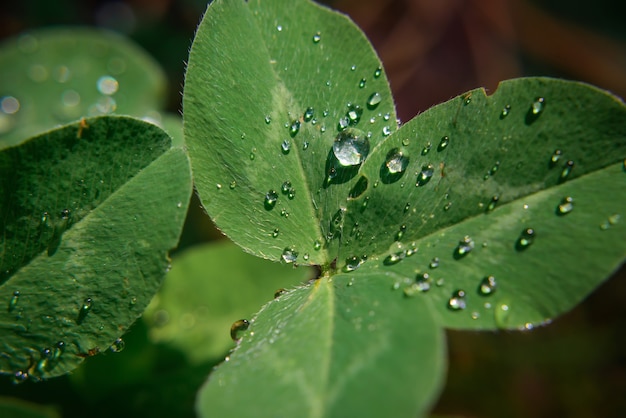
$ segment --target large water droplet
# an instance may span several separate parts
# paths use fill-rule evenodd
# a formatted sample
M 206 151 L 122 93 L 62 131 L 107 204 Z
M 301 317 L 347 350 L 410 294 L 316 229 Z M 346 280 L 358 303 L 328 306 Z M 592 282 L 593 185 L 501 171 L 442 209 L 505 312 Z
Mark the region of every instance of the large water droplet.
M 265 196 L 264 202 L 264 206 L 266 210 L 272 210 L 275 206 L 278 199 L 278 193 L 274 190 L 269 190 Z
M 113 77 L 108 75 L 104 75 L 97 80 L 97 88 L 100 93 L 106 95 L 111 95 L 115 94 L 118 90 L 119 86 L 119 82 Z
M 298 252 L 292 247 L 287 247 L 289 248 L 285 248 L 281 256 L 281 258 L 285 263 L 289 264 L 293 263 L 297 260 L 298 254 Z
M 425 164 L 424 166 L 423 164 L 421 171 L 418 175 L 416 183 L 416 187 L 419 187 L 424 185 L 429 182 L 432 177 L 434 173 L 435 167 L 431 164 Z
M 461 290 L 457 290 L 452 293 L 452 295 L 448 301 L 448 308 L 454 311 L 458 311 L 462 310 L 466 308 L 466 298 L 465 300 L 466 295 L 465 291 Z
M 479 285 L 478 292 L 481 295 L 485 295 L 483 296 L 489 295 L 495 292 L 497 287 L 497 284 L 494 276 L 488 276 L 483 278 Z
M 560 215 L 564 215 L 570 213 L 573 209 L 574 205 L 574 201 L 572 197 L 568 196 L 568 197 L 563 198 L 561 202 L 557 207 L 557 214 Z
M 360 165 L 368 155 L 370 146 L 369 140 L 358 131 L 353 129 L 349 129 L 339 133 L 334 142 L 332 150 L 335 157 L 340 164 L 345 167 Z
M 385 161 L 381 167 L 380 172 L 380 176 L 383 183 L 388 184 L 392 183 L 400 179 L 403 175 L 409 163 L 409 156 L 405 155 L 403 151 L 397 148 L 393 148 L 387 153 Z
M 530 228 L 525 228 L 522 232 L 516 243 L 516 249 L 519 251 L 527 249 L 531 245 L 533 244 L 535 237 L 535 233 L 534 229 Z
M 369 97 L 366 102 L 368 109 L 372 110 L 376 108 L 380 104 L 382 100 L 382 96 L 377 92 L 373 92 Z
M 241 319 L 236 321 L 231 325 L 230 332 L 231 339 L 234 341 L 239 341 L 241 337 L 240 334 L 244 331 L 248 329 L 250 325 L 249 321 L 245 319 Z
M 473 240 L 470 236 L 465 236 L 459 243 L 455 250 L 454 257 L 458 259 L 464 257 L 474 249 L 475 244 Z

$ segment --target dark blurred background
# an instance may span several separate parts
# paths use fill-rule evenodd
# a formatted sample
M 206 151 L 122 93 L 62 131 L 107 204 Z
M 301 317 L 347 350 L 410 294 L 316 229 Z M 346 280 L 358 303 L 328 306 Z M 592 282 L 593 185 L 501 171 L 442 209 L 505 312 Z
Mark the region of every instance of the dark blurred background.
M 586 81 L 626 98 L 626 14 L 623 1 L 614 0 L 533 0 L 330 0 L 324 2 L 350 16 L 367 34 L 384 63 L 397 103 L 398 115 L 404 122 L 433 105 L 481 85 L 493 92 L 500 80 L 522 76 L 541 75 Z M 479 417 L 626 417 L 626 269 L 622 268 L 577 308 L 547 326 L 528 332 L 500 332 L 486 333 L 448 332 L 450 363 L 446 387 L 435 409 L 437 415 Z M 84 25 L 104 27 L 126 34 L 149 52 L 164 68 L 169 78 L 168 111 L 179 112 L 185 61 L 197 25 L 206 7 L 203 0 L 138 0 L 116 1 L 77 0 L 24 0 L 4 2 L 0 5 L 0 40 L 30 29 L 58 25 Z M 219 238 L 207 217 L 203 217 L 195 200 L 184 236 L 185 244 Z M 16 395 L 31 394 L 34 401 L 59 404 L 59 399 L 41 389 Z M 63 402 L 89 408 L 83 401 L 69 399 Z M 64 415 L 72 407 L 64 405 Z M 116 416 L 126 416 L 122 409 Z

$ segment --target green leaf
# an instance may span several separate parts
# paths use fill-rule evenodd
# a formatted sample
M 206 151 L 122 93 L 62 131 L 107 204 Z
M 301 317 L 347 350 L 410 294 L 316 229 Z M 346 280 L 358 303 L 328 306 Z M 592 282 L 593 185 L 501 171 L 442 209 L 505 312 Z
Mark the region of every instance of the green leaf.
M 48 406 L 42 406 L 36 403 L 24 401 L 16 398 L 6 397 L 0 397 L 0 414 L 4 417 L 10 418 L 14 417 L 25 418 L 58 418 L 61 416 L 56 409 L 56 408 Z
M 370 150 L 383 139 L 383 129 L 395 130 L 396 118 L 385 73 L 377 72 L 381 64 L 365 37 L 346 17 L 308 1 L 214 1 L 198 30 L 190 54 L 183 99 L 185 135 L 191 158 L 196 186 L 204 206 L 215 222 L 228 236 L 250 253 L 278 261 L 286 248 L 296 248 L 298 264 L 328 264 L 335 258 L 339 239 L 330 240 L 321 250 L 316 250 L 315 241 L 323 243 L 328 235 L 338 237 L 337 224 L 350 187 L 346 182 L 356 174 L 355 168 L 338 168 L 336 176 L 329 182 L 328 171 L 336 162 L 330 149 L 339 133 L 338 124 L 348 113 L 352 103 L 353 118 L 359 117 L 360 122 L 344 131 L 350 133 L 355 126 L 364 140 L 371 131 Z M 277 200 L 274 206 L 265 204 L 264 200 L 269 191 L 276 192 Z M 381 102 L 367 108 L 368 97 L 378 92 Z M 290 129 L 295 122 L 300 127 L 296 133 Z M 366 80 L 363 88 L 358 87 L 361 79 Z M 310 108 L 313 113 L 310 120 L 306 110 Z M 290 149 L 283 150 L 285 140 Z
M 302 287 L 283 295 L 263 308 L 243 337 L 237 350 L 230 359 L 214 372 L 198 397 L 197 409 L 200 416 L 277 417 L 312 417 L 387 416 L 391 410 L 395 416 L 412 416 L 427 409 L 441 385 L 444 368 L 444 346 L 443 333 L 432 317 L 427 304 L 397 299 L 397 293 L 391 292 L 392 279 L 378 275 L 363 275 L 362 279 L 354 284 L 348 274 L 340 274 L 331 278 L 323 277 L 312 286 Z
M 185 353 L 190 363 L 194 364 L 218 358 L 234 345 L 229 333 L 230 326 L 237 320 L 251 318 L 258 307 L 270 300 L 277 290 L 301 284 L 313 275 L 309 269 L 296 269 L 245 254 L 236 246 L 228 241 L 189 249 L 173 259 L 172 267 L 163 286 L 142 317 L 150 327 L 150 339 L 156 343 L 164 343 Z
M 159 287 L 168 265 L 167 251 L 176 246 L 192 190 L 187 156 L 181 148 L 170 148 L 171 140 L 159 127 L 127 117 L 97 117 L 51 131 L 0 153 L 0 218 L 3 233 L 0 237 L 0 297 L 8 307 L 0 312 L 0 327 L 2 334 L 0 372 L 38 379 L 61 375 L 73 369 L 87 356 L 105 350 L 115 342 L 141 313 Z
M 570 309 L 620 266 L 626 254 L 626 224 L 618 221 L 626 206 L 624 160 L 626 153 L 626 109 L 621 101 L 605 92 L 581 83 L 540 78 L 504 81 L 492 96 L 476 90 L 431 109 L 408 123 L 371 154 L 360 173 L 369 185 L 358 198 L 350 200 L 344 220 L 349 227 L 341 251 L 340 261 L 368 255 L 367 271 L 382 269 L 398 275 L 398 284 L 413 294 L 417 286 L 434 289 L 426 296 L 445 326 L 474 328 L 525 327 L 544 322 Z M 401 174 L 388 182 L 389 156 L 399 152 L 409 161 Z M 464 290 L 466 309 L 461 312 L 448 309 L 448 301 L 456 290 Z M 480 294 L 481 281 L 490 276 L 495 279 L 497 290 L 488 296 Z M 518 241 L 528 227 L 536 233 L 532 245 L 523 248 Z M 532 107 L 538 97 L 544 98 L 542 111 L 534 116 Z M 421 174 L 426 166 L 432 167 L 432 178 L 422 181 Z M 442 149 L 438 147 L 442 137 L 447 137 L 448 145 Z M 575 165 L 565 177 L 569 160 Z M 573 199 L 572 210 L 565 200 Z M 463 254 L 463 247 L 474 246 Z
M 532 328 L 573 307 L 622 263 L 626 252 L 623 221 L 626 143 L 626 108 L 620 99 L 586 84 L 543 78 L 518 79 L 502 83 L 491 97 L 480 88 L 429 110 L 397 130 L 386 79 L 368 78 L 364 91 L 350 67 L 374 69 L 381 65 L 362 35 L 346 19 L 306 1 L 267 0 L 250 2 L 218 0 L 209 7 L 192 46 L 184 94 L 184 129 L 202 202 L 219 228 L 250 253 L 297 264 L 321 264 L 321 279 L 265 306 L 232 356 L 213 374 L 199 396 L 198 409 L 202 416 L 295 416 L 382 416 L 391 409 L 397 417 L 424 414 L 438 391 L 443 351 L 440 335 L 442 327 L 479 329 Z M 356 124 L 340 129 L 349 102 L 364 110 Z M 371 334 L 349 321 L 364 318 L 375 311 Z M 307 123 L 307 107 L 329 109 L 328 115 Z M 382 340 L 395 342 L 378 358 L 358 355 L 376 352 Z M 382 95 L 382 102 L 367 107 L 369 87 Z M 276 190 L 274 206 L 263 203 L 267 192 Z M 292 122 L 301 118 L 299 131 L 290 135 Z M 420 389 L 403 399 L 402 388 Z M 286 138 L 290 150 L 280 149 Z M 357 355 L 357 367 L 348 362 Z M 291 186 L 298 193 L 289 199 Z M 291 182 L 282 194 L 281 184 Z
M 165 90 L 165 76 L 156 62 L 131 41 L 111 32 L 84 28 L 58 28 L 34 31 L 9 40 L 0 46 L 0 149 L 16 144 L 33 135 L 80 118 L 113 113 L 154 118 L 159 116 L 154 112 L 162 107 Z

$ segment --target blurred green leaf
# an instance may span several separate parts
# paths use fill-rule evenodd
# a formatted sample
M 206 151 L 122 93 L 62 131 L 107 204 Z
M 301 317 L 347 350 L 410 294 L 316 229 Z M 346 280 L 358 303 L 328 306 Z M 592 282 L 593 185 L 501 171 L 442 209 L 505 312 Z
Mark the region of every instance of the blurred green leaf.
M 312 270 L 302 268 L 297 269 L 244 254 L 239 247 L 227 241 L 190 249 L 174 258 L 171 269 L 163 286 L 144 314 L 143 319 L 150 327 L 150 337 L 153 342 L 166 344 L 183 352 L 191 365 L 219 358 L 234 345 L 229 333 L 230 326 L 237 320 L 250 318 L 259 307 L 271 299 L 275 292 L 282 288 L 290 288 L 312 277 Z
M 299 264 L 328 264 L 335 258 L 339 240 L 331 240 L 321 249 L 315 248 L 315 241 L 323 243 L 326 236 L 336 230 L 337 215 L 349 192 L 348 180 L 357 172 L 354 168 L 340 168 L 330 149 L 339 133 L 340 122 L 350 126 L 343 132 L 357 134 L 373 148 L 384 138 L 383 132 L 396 130 L 396 118 L 387 79 L 380 69 L 381 63 L 362 33 L 346 17 L 308 1 L 265 1 L 261 2 L 215 1 L 198 29 L 190 54 L 183 99 L 185 135 L 199 195 L 208 213 L 224 233 L 249 253 L 279 261 L 285 249 L 295 247 Z M 337 169 L 332 181 L 327 181 L 330 168 Z M 376 93 L 376 100 L 368 108 L 368 99 Z M 265 203 L 267 194 L 278 201 Z
M 80 118 L 114 113 L 153 118 L 158 117 L 157 111 L 162 107 L 165 90 L 165 77 L 157 63 L 141 49 L 129 40 L 112 32 L 85 28 L 55 28 L 29 32 L 4 42 L 0 47 L 0 149 L 16 144 L 33 135 Z
M 86 357 L 108 349 L 142 312 L 159 287 L 169 263 L 166 254 L 178 241 L 191 191 L 191 178 L 188 160 L 182 148 L 171 148 L 171 140 L 161 129 L 151 124 L 127 117 L 97 117 L 51 131 L 0 153 L 0 218 L 3 234 L 0 238 L 0 295 L 8 308 L 0 312 L 1 348 L 0 373 L 13 373 L 18 381 L 29 377 L 36 379 L 61 375 L 73 369 Z
M 14 398 L 0 397 L 0 415 L 4 418 L 58 418 L 61 416 L 54 407 L 41 406 L 37 404 Z

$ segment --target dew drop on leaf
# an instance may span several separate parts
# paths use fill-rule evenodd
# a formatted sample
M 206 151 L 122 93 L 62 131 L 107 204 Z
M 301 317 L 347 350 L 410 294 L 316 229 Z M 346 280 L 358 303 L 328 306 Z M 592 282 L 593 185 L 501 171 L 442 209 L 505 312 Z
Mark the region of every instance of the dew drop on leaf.
M 66 345 L 64 341 L 58 341 L 55 346 L 54 349 L 53 358 L 54 360 L 58 360 L 64 352 L 66 347 Z
M 373 92 L 369 97 L 366 102 L 368 109 L 372 110 L 378 107 L 382 100 L 382 96 L 377 92 Z
M 270 115 L 266 115 L 264 119 L 265 123 L 269 125 L 271 122 L 271 117 Z
M 286 293 L 287 293 L 286 289 L 282 288 L 278 289 L 274 292 L 274 299 L 276 299 L 285 294 Z
M 333 144 L 332 150 L 335 157 L 342 166 L 347 167 L 360 165 L 365 159 L 369 152 L 370 144 L 368 139 L 362 135 L 362 132 L 354 129 L 350 129 L 339 133 Z
M 556 149 L 550 159 L 550 166 L 552 167 L 556 165 L 560 159 L 562 154 L 562 152 L 560 149 Z
M 393 265 L 398 263 L 404 259 L 406 255 L 406 251 L 402 251 L 390 254 L 383 260 L 383 264 L 386 265 Z
M 465 256 L 474 249 L 475 244 L 473 240 L 470 236 L 465 236 L 459 243 L 455 250 L 455 255 L 454 253 L 455 258 L 460 258 Z
M 391 128 L 389 126 L 385 126 L 384 128 L 383 126 L 382 133 L 384 137 L 389 136 L 391 133 Z
M 366 80 L 367 79 L 363 78 L 359 81 L 358 87 L 359 85 L 359 88 L 364 88 L 366 84 Z
M 109 348 L 110 351 L 115 353 L 120 352 L 125 348 L 125 343 L 122 338 L 117 338 L 112 344 Z
M 537 97 L 531 106 L 531 111 L 533 115 L 538 115 L 543 111 L 545 104 L 545 99 L 542 97 Z
M 289 180 L 285 180 L 281 186 L 281 191 L 283 194 L 287 194 L 291 188 L 292 186 L 291 182 Z
M 430 151 L 432 147 L 432 143 L 429 141 L 423 148 L 421 152 L 422 157 L 423 156 L 427 155 Z
M 352 104 L 351 103 L 348 107 L 348 112 L 347 110 L 346 116 L 348 120 L 349 125 L 355 125 L 359 122 L 363 112 L 363 110 L 360 106 Z
M 440 261 L 438 257 L 434 257 L 431 261 L 429 265 L 430 268 L 433 269 L 437 268 L 439 265 Z
M 293 121 L 292 121 L 290 126 L 289 129 L 289 133 L 291 137 L 293 137 L 299 132 L 300 126 L 301 125 L 299 120 L 295 120 Z
M 507 104 L 508 105 L 505 105 L 500 114 L 500 119 L 504 119 L 505 117 L 509 115 L 511 109 L 511 105 Z
M 448 305 L 447 305 L 449 309 L 455 311 L 459 311 L 465 309 L 466 307 L 465 291 L 461 290 L 457 290 L 452 293 L 452 295 L 448 301 Z
M 390 175 L 395 175 L 403 173 L 406 169 L 409 162 L 409 157 L 397 148 L 394 148 L 387 153 L 385 164 L 387 171 Z
M 356 256 L 351 256 L 346 259 L 346 264 L 344 269 L 346 272 L 350 272 L 355 270 L 359 268 L 362 263 L 362 259 L 360 257 Z
M 77 323 L 80 324 L 83 322 L 87 315 L 91 310 L 93 305 L 93 299 L 88 297 L 84 299 L 83 303 L 79 310 L 78 314 Z
M 496 281 L 494 276 L 487 276 L 482 279 L 480 283 L 478 288 L 478 292 L 479 294 L 484 296 L 493 294 L 496 291 L 497 285 Z
M 278 199 L 278 193 L 274 190 L 269 190 L 265 196 L 264 202 L 264 206 L 266 210 L 272 210 L 275 206 Z
M 28 372 L 24 371 L 17 371 L 13 374 L 12 378 L 12 382 L 15 384 L 20 384 L 26 381 L 29 377 Z
M 533 244 L 535 237 L 535 233 L 534 229 L 530 228 L 525 228 L 522 232 L 516 243 L 516 249 L 519 251 L 527 249 L 531 245 Z
M 314 250 L 318 251 L 320 250 L 322 245 L 320 240 L 315 240 L 313 246 Z
M 424 165 L 423 165 L 420 173 L 418 174 L 416 183 L 416 187 L 419 187 L 424 185 L 428 183 L 432 177 L 434 173 L 435 167 L 431 164 L 426 164 Z
M 557 214 L 562 215 L 564 215 L 570 213 L 573 209 L 574 205 L 574 201 L 572 197 L 568 195 L 568 197 L 563 198 L 561 202 L 558 206 L 557 209 Z
M 10 312 L 14 310 L 18 303 L 20 295 L 20 291 L 19 290 L 15 290 L 9 301 L 8 308 L 8 312 Z
M 439 145 L 438 143 L 437 151 L 441 152 L 442 151 L 448 147 L 450 141 L 448 136 L 443 136 L 441 139 Z
M 298 252 L 292 247 L 287 247 L 289 248 L 285 248 L 281 256 L 282 261 L 288 264 L 294 263 L 297 259 L 298 255 Z
M 244 331 L 248 329 L 250 325 L 249 321 L 245 319 L 241 319 L 236 321 L 231 325 L 230 332 L 231 339 L 234 341 L 239 341 L 241 338 L 240 334 Z
M 316 44 L 320 42 L 321 38 L 321 34 L 320 32 L 316 32 L 313 36 L 312 39 L 314 44 Z
M 374 72 L 374 78 L 379 78 L 381 76 L 382 72 L 382 68 L 380 67 L 378 67 Z
M 314 110 L 312 107 L 308 107 L 305 111 L 303 115 L 303 119 L 306 123 L 307 122 L 311 121 L 314 115 Z
M 272 233 L 272 237 L 275 238 L 277 238 L 280 232 L 278 228 L 275 228 Z
M 285 139 L 281 144 L 281 149 L 282 153 L 286 155 L 289 154 L 291 145 L 289 140 L 287 139 Z
M 498 195 L 494 195 L 487 206 L 487 211 L 490 212 L 494 210 L 499 200 L 499 196 Z
M 560 175 L 560 179 L 559 179 L 561 182 L 567 180 L 574 166 L 574 161 L 571 160 L 567 161 L 567 162 Z

